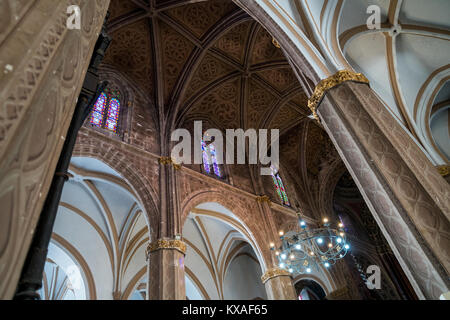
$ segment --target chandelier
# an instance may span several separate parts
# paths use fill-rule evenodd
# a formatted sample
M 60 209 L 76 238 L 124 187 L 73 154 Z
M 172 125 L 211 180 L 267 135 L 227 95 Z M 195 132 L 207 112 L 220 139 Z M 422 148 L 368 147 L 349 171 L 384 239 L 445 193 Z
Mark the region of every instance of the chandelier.
M 290 231 L 285 234 L 282 230 L 279 234 L 282 244 L 280 248 L 276 248 L 274 243 L 270 244 L 271 250 L 274 250 L 279 263 L 279 267 L 287 271 L 292 274 L 301 274 L 310 273 L 314 270 L 319 271 L 319 265 L 328 268 L 333 265 L 339 260 L 345 257 L 350 247 L 346 240 L 346 235 L 344 230 L 344 226 L 340 221 L 337 225 L 337 228 L 332 228 L 327 218 L 324 218 L 322 227 L 316 228 L 309 228 L 305 222 L 299 218 L 300 232 Z

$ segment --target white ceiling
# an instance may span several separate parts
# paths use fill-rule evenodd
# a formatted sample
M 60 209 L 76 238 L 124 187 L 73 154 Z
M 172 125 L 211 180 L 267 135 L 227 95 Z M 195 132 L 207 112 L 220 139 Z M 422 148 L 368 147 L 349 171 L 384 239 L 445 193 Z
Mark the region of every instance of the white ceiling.
M 54 235 L 52 242 L 59 244 L 50 248 L 61 248 L 75 257 L 74 250 L 86 262 L 83 267 L 81 261 L 77 261 L 81 272 L 92 274 L 97 299 L 112 299 L 114 291 L 131 294 L 134 290 L 130 290 L 129 286 L 137 286 L 140 279 L 135 280 L 136 274 L 142 274 L 141 279 L 146 274 L 141 272 L 146 268 L 145 249 L 148 243 L 148 226 L 136 198 L 126 186 L 126 182 L 113 170 L 98 160 L 85 158 L 74 158 L 69 169 L 72 178 L 65 184 L 54 228 Z M 57 259 L 59 265 L 64 266 L 61 259 Z M 86 297 L 90 298 L 88 292 L 86 287 Z M 84 273 L 83 277 L 86 282 L 87 277 Z M 49 257 L 54 254 L 51 250 Z M 93 286 L 85 282 L 86 286 Z
M 444 129 L 448 126 L 448 119 L 445 112 L 436 113 L 437 117 L 430 126 L 431 118 L 430 111 L 437 93 L 450 77 L 450 1 L 446 0 L 287 0 L 276 2 L 274 9 L 287 16 L 292 23 L 302 21 L 301 29 L 308 40 L 299 48 L 322 80 L 339 70 L 348 69 L 363 73 L 370 81 L 371 87 L 379 97 L 386 107 L 417 143 L 424 152 L 435 165 L 448 164 L 448 146 L 441 139 L 450 140 Z M 366 22 L 373 13 L 367 10 L 374 5 L 380 9 L 380 29 L 369 29 Z M 321 61 L 325 61 L 329 74 L 323 75 Z M 310 57 L 311 46 L 318 50 L 314 57 Z M 304 12 L 300 18 L 293 12 Z M 286 25 L 279 19 L 280 26 Z
M 189 279 L 186 289 L 188 298 L 193 300 L 200 295 L 204 299 L 240 299 L 247 300 L 257 298 L 267 298 L 266 293 L 261 281 L 262 270 L 258 259 L 246 236 L 240 231 L 245 229 L 241 222 L 237 220 L 233 213 L 217 203 L 203 203 L 195 208 L 187 219 L 183 228 L 183 238 L 188 245 L 185 259 L 186 275 Z
M 441 80 L 450 76 L 450 18 L 450 0 L 412 0 L 396 1 L 392 0 L 374 1 L 365 0 L 355 1 L 347 1 L 343 5 L 338 28 L 338 35 L 343 53 L 346 59 L 355 70 L 361 72 L 369 78 L 372 87 L 397 119 L 411 132 L 426 150 L 431 159 L 437 164 L 442 164 L 448 162 L 448 158 L 436 149 L 436 139 L 442 139 L 429 134 L 431 117 L 428 110 L 432 106 L 435 97 L 433 93 L 443 85 Z M 374 4 L 380 5 L 382 29 L 378 30 L 370 30 L 365 26 L 366 20 L 369 16 L 366 12 L 367 7 Z M 440 120 L 435 121 L 441 129 L 449 124 L 445 113 L 439 113 Z

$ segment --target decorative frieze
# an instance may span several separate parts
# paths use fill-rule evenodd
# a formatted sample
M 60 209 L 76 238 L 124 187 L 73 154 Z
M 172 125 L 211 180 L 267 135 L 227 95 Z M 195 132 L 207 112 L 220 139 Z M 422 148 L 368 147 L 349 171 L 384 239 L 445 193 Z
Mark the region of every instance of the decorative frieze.
M 172 239 L 159 239 L 154 242 L 150 243 L 147 248 L 146 253 L 147 256 L 151 253 L 155 251 L 163 249 L 172 250 L 176 250 L 184 254 L 186 253 L 186 243 L 180 240 Z
M 256 196 L 256 201 L 259 203 L 263 203 L 265 202 L 269 204 L 270 206 L 271 202 L 270 198 L 266 195 Z
M 272 40 L 272 44 L 277 48 L 281 48 L 281 47 L 278 41 L 273 37 Z
M 273 268 L 268 270 L 262 275 L 261 279 L 263 284 L 264 284 L 270 279 L 282 276 L 290 276 L 290 273 L 287 271 L 283 269 L 277 268 Z
M 448 165 L 442 165 L 437 167 L 438 172 L 442 175 L 441 176 L 445 177 L 449 175 L 450 173 L 450 166 Z
M 177 164 L 172 158 L 168 157 L 160 157 L 159 159 L 159 163 L 165 165 L 173 165 L 174 169 L 177 170 L 181 169 L 181 164 Z

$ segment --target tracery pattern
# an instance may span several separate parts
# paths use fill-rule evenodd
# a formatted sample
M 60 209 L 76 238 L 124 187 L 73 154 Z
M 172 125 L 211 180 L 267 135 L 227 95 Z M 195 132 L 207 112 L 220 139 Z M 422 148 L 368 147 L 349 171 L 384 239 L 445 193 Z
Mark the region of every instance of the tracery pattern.
M 96 102 L 93 108 L 93 109 L 90 122 L 94 125 L 100 127 L 102 126 L 105 109 L 106 109 L 107 97 L 105 93 L 101 93 Z
M 203 140 L 202 142 L 203 164 L 204 170 L 209 174 L 213 174 L 220 178 L 222 177 L 222 173 L 219 166 L 217 159 L 216 152 L 215 148 L 213 144 L 206 145 L 206 144 Z
M 95 126 L 100 128 L 104 128 L 112 132 L 117 133 L 119 116 L 120 114 L 120 102 L 118 98 L 119 94 L 114 92 L 114 94 L 102 92 L 94 105 L 93 110 L 91 116 L 90 123 Z

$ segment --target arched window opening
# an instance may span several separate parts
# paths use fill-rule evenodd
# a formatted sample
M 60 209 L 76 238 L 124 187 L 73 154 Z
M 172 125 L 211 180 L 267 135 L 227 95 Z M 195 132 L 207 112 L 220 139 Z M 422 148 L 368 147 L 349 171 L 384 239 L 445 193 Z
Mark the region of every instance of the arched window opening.
M 276 191 L 281 200 L 283 205 L 290 206 L 290 203 L 287 196 L 285 188 L 278 170 L 273 166 L 271 166 L 271 173 L 274 185 L 275 185 Z
M 304 280 L 301 280 L 295 284 L 295 288 L 298 296 L 298 300 L 325 300 L 326 293 L 325 292 L 323 288 L 316 282 L 312 280 L 306 279 L 302 279 Z
M 92 125 L 97 127 L 106 129 L 116 134 L 118 133 L 119 119 L 121 108 L 120 97 L 120 93 L 117 91 L 106 91 L 101 93 L 96 102 L 93 108 L 90 121 Z
M 114 98 L 110 100 L 107 117 L 106 124 L 106 129 L 116 133 L 117 132 L 117 128 L 119 116 L 120 108 L 120 103 L 118 99 Z
M 48 250 L 48 254 L 44 268 L 42 288 L 38 292 L 42 300 L 85 300 L 87 297 L 88 288 L 83 277 L 83 270 L 79 267 L 79 263 L 75 261 L 73 257 L 69 255 L 67 249 L 61 247 L 52 240 L 49 245 Z
M 202 144 L 203 162 L 203 167 L 206 173 L 213 175 L 214 175 L 219 178 L 223 178 L 223 175 L 217 160 L 216 151 L 214 146 L 211 142 L 208 146 L 205 141 L 202 140 L 201 146 Z
M 107 101 L 107 97 L 105 93 L 101 93 L 96 102 L 93 108 L 93 109 L 90 123 L 96 126 L 101 127 L 103 123 L 103 119 L 106 107 Z

